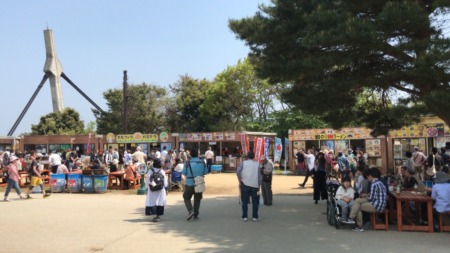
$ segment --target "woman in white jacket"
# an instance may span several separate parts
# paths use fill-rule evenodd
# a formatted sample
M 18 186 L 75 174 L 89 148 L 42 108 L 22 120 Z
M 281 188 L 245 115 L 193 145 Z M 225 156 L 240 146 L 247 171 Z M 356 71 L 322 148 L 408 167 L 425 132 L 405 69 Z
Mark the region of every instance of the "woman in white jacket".
M 354 197 L 355 193 L 354 189 L 351 186 L 351 182 L 350 178 L 346 177 L 342 180 L 342 184 L 338 189 L 335 196 L 337 200 L 337 204 L 341 206 L 342 211 L 342 215 L 341 216 L 340 221 L 344 223 L 348 223 L 348 214 L 352 207 L 354 202 Z

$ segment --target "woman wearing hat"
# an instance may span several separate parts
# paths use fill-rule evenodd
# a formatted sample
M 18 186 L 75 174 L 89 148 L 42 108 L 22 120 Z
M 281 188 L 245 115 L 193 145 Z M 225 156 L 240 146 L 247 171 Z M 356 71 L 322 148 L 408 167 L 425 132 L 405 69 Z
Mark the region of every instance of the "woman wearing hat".
M 148 170 L 145 182 L 147 190 L 147 196 L 145 204 L 146 208 L 145 209 L 145 215 L 154 215 L 153 222 L 159 222 L 160 218 L 164 213 L 164 208 L 166 204 L 166 199 L 168 184 L 167 178 L 164 171 L 162 167 L 161 159 L 156 158 L 153 162 L 152 168 Z M 160 190 L 156 190 L 152 191 L 150 185 L 151 184 L 157 184 L 150 180 L 155 179 L 159 179 L 157 178 L 161 179 L 162 177 L 162 181 L 157 181 L 162 183 L 162 187 Z M 153 177 L 153 174 L 157 174 L 158 172 L 160 175 Z
M 8 184 L 5 193 L 4 197 L 4 201 L 9 201 L 8 196 L 13 186 L 15 190 L 20 199 L 24 199 L 25 197 L 26 196 L 22 196 L 20 188 L 18 184 L 18 182 L 21 178 L 18 172 L 17 167 L 17 163 L 19 162 L 19 158 L 15 156 L 12 156 L 10 160 L 10 164 L 3 170 L 7 170 L 8 176 Z
M 112 164 L 110 166 L 110 173 L 112 172 L 116 172 L 118 169 L 118 163 L 119 163 L 118 159 L 114 159 L 112 162 Z

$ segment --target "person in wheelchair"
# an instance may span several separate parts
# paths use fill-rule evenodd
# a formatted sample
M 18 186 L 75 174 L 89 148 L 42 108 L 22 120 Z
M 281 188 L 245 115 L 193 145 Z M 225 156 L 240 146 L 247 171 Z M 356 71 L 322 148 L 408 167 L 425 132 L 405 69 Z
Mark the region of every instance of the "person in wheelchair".
M 351 179 L 348 177 L 344 177 L 341 185 L 336 192 L 335 199 L 336 197 L 337 203 L 341 208 L 342 212 L 340 213 L 342 214 L 339 221 L 343 223 L 350 224 L 354 224 L 354 221 L 352 222 L 348 220 L 348 214 L 352 207 L 354 202 L 355 191 L 354 190 L 351 186 Z

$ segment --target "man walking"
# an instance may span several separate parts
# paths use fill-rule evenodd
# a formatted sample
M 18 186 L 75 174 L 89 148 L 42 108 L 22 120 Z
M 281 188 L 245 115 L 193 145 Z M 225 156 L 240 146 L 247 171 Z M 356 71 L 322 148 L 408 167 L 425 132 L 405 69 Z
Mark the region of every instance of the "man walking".
M 258 200 L 257 193 L 261 184 L 261 172 L 259 168 L 259 163 L 253 160 L 255 155 L 251 150 L 248 154 L 248 159 L 241 163 L 237 171 L 237 176 L 239 181 L 240 189 L 242 197 L 242 214 L 241 221 L 248 221 L 248 205 L 249 195 L 252 199 L 252 216 L 254 222 L 260 221 L 258 214 Z
M 309 177 L 313 175 L 313 171 L 315 168 L 315 160 L 314 151 L 311 149 L 309 149 L 307 153 L 308 154 L 305 154 L 307 165 L 306 175 L 303 183 L 298 185 L 301 186 L 303 189 L 309 178 Z
M 261 158 L 261 163 L 260 167 L 262 175 L 261 189 L 263 198 L 264 200 L 264 205 L 271 206 L 272 204 L 272 180 L 273 166 L 272 162 L 268 161 L 268 159 L 263 155 Z
M 199 159 L 198 154 L 198 150 L 193 147 L 190 153 L 192 157 L 189 161 L 187 161 L 182 171 L 182 173 L 186 178 L 185 186 L 183 196 L 184 201 L 186 207 L 188 211 L 188 215 L 187 219 L 188 221 L 194 218 L 194 220 L 198 219 L 201 200 L 203 196 L 203 192 L 195 192 L 195 183 L 194 178 L 199 176 L 203 177 L 207 173 L 207 169 L 205 165 L 203 160 Z M 191 200 L 193 195 L 194 197 L 194 206 L 192 206 Z
M 211 147 L 209 147 L 205 154 L 206 161 L 207 163 L 208 173 L 211 173 L 211 169 L 214 157 L 214 153 L 211 149 Z
M 49 165 L 51 166 L 52 173 L 55 174 L 56 174 L 58 168 L 61 164 L 62 160 L 60 155 L 54 150 L 52 151 L 50 151 L 49 161 Z

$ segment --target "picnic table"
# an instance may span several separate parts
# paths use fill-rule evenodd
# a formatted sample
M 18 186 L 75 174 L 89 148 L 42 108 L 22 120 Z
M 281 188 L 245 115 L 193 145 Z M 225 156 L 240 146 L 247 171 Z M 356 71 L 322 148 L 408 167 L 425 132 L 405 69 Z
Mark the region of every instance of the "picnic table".
M 109 173 L 108 188 L 111 189 L 116 189 L 123 190 L 124 188 L 124 182 L 125 172 L 120 170 L 118 171 L 117 171 Z M 114 179 L 116 183 L 114 185 L 113 181 Z M 119 184 L 120 182 L 120 186 Z
M 411 191 L 403 191 L 399 193 L 392 191 L 389 195 L 391 220 L 393 219 L 397 219 L 397 228 L 399 232 L 406 231 L 426 231 L 433 234 L 433 217 L 432 202 L 432 198 L 426 195 L 421 192 Z M 428 220 L 428 225 L 419 225 L 420 217 L 420 209 L 422 203 L 426 203 L 427 208 Z M 411 217 L 410 206 L 410 202 L 414 202 L 415 210 L 415 218 Z

